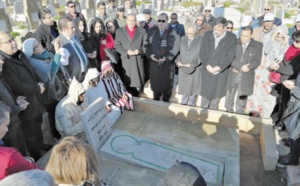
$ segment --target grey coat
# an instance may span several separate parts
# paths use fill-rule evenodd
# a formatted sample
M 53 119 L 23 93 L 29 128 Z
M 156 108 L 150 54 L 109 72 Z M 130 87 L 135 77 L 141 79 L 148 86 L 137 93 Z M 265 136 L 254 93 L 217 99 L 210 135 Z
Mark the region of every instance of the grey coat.
M 151 88 L 153 92 L 163 92 L 171 90 L 173 87 L 175 58 L 176 58 L 179 52 L 180 48 L 180 36 L 175 29 L 166 29 L 163 35 L 168 34 L 166 42 L 166 48 L 164 53 L 161 46 L 162 40 L 158 27 L 154 27 L 149 30 L 148 36 L 146 41 L 145 50 L 146 55 L 150 62 L 150 76 Z M 157 61 L 152 61 L 150 57 L 153 53 L 157 59 L 165 57 L 166 61 L 159 66 Z
M 215 41 L 213 31 L 209 31 L 205 33 L 205 34 L 202 40 L 200 52 L 200 56 L 203 66 L 202 70 L 201 85 L 201 96 L 209 100 L 220 98 L 225 96 L 226 88 L 226 81 L 230 64 L 231 64 L 235 56 L 236 50 L 236 37 L 233 33 L 227 32 L 225 36 L 220 41 L 216 49 L 215 48 Z M 211 65 L 213 68 L 217 66 L 221 68 L 220 72 L 217 74 L 212 74 L 207 71 L 206 68 L 207 65 Z
M 115 46 L 116 50 L 121 54 L 122 65 L 124 73 L 122 74 L 121 75 L 123 82 L 125 86 L 136 87 L 141 87 L 144 83 L 144 63 L 143 61 L 144 47 L 147 35 L 144 29 L 139 27 L 136 28 L 136 31 L 133 39 L 131 40 L 125 26 L 124 28 L 117 29 L 116 33 Z M 135 56 L 131 56 L 127 55 L 128 50 L 133 50 L 131 51 L 137 50 L 135 49 L 139 50 L 139 54 Z
M 74 75 L 79 82 L 83 82 L 84 78 L 85 75 L 88 69 L 88 64 L 89 64 L 87 55 L 86 57 L 87 59 L 87 63 L 85 67 L 85 72 L 83 73 L 81 73 L 81 66 L 80 58 L 78 57 L 76 52 L 72 45 L 67 38 L 67 37 L 62 34 L 59 36 L 60 40 L 61 46 L 69 51 L 70 54 L 69 59 L 69 63 L 66 67 L 71 78 L 73 78 Z M 83 51 L 86 56 L 86 54 L 80 42 L 76 36 L 75 37 L 75 38 Z
M 246 49 L 243 62 L 241 62 L 241 59 L 243 51 L 243 47 L 240 38 L 239 38 L 237 42 L 236 49 L 236 55 L 231 65 L 228 76 L 227 89 L 229 91 L 231 91 L 235 83 L 238 76 L 241 76 L 241 80 L 239 84 L 241 85 L 240 89 L 241 93 L 238 95 L 245 96 L 249 96 L 253 94 L 254 84 L 255 73 L 255 69 L 260 65 L 262 56 L 262 50 L 263 46 L 261 42 L 255 41 L 252 37 Z M 247 67 L 249 67 L 250 71 L 245 73 L 241 72 L 242 65 L 251 64 Z M 240 72 L 238 73 L 233 72 L 233 68 Z
M 200 94 L 200 87 L 201 69 L 200 50 L 202 37 L 196 35 L 192 42 L 191 43 L 189 47 L 188 44 L 188 37 L 184 35 L 181 39 L 180 53 L 176 59 L 175 61 L 177 65 L 179 61 L 183 63 L 184 64 L 190 64 L 190 67 L 179 67 L 179 89 L 178 93 L 182 95 L 196 95 Z

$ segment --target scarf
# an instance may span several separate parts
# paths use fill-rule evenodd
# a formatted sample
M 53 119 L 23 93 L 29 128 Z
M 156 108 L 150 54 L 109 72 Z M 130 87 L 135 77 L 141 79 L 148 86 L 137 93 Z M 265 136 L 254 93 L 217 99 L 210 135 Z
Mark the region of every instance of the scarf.
M 288 49 L 285 54 L 285 58 L 287 61 L 291 61 L 292 60 L 300 54 L 300 49 L 294 47 L 294 45 L 291 45 Z
M 41 54 L 33 54 L 32 57 L 34 58 L 43 60 L 51 58 L 50 57 L 50 53 L 46 50 Z
M 128 34 L 129 34 L 130 39 L 133 40 L 136 30 L 136 26 L 134 27 L 132 31 L 129 29 L 127 25 L 126 24 L 126 29 Z

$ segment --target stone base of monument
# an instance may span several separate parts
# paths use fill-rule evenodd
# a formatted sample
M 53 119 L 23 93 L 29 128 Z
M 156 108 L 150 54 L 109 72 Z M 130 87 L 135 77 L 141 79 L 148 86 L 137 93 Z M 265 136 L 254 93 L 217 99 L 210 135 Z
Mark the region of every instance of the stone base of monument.
M 171 159 L 197 160 L 205 171 L 202 170 L 202 175 L 209 185 L 240 185 L 239 150 L 239 131 L 237 128 L 225 127 L 207 124 L 194 123 L 171 118 L 154 115 L 150 113 L 134 112 L 125 112 L 112 128 L 115 131 L 105 144 L 101 150 L 100 159 L 101 177 L 106 181 L 108 185 L 129 185 L 133 186 L 162 185 L 164 176 L 166 173 L 166 163 Z M 209 173 L 217 166 L 221 169 L 215 169 L 215 173 L 220 176 L 215 180 L 208 177 Z M 214 168 L 207 169 L 208 165 L 214 165 Z M 137 154 L 130 152 L 139 149 Z M 155 166 L 153 167 L 145 166 L 150 164 Z M 131 142 L 135 142 L 135 144 L 127 144 Z M 220 167 L 224 166 L 224 172 Z M 147 145 L 140 149 L 142 145 Z M 126 140 L 121 138 L 129 138 Z

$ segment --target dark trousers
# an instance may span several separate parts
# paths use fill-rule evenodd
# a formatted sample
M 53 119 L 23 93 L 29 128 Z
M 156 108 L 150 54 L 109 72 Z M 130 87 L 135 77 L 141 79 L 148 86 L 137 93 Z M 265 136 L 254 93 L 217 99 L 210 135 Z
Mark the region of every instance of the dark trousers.
M 240 86 L 240 84 L 235 84 L 232 89 L 231 91 L 227 91 L 226 94 L 225 103 L 225 107 L 228 112 L 233 112 L 234 101 L 236 105 L 236 113 L 240 114 L 244 114 L 244 110 L 246 106 L 247 100 L 247 96 L 242 96 L 240 95 L 240 91 L 238 91 Z M 236 97 L 236 99 L 234 98 Z M 235 102 L 234 100 L 235 99 Z
M 22 130 L 25 141 L 26 146 L 28 151 L 29 151 L 31 157 L 32 157 L 37 161 L 41 156 L 41 150 L 43 142 L 43 137 L 41 125 L 42 123 L 42 115 L 40 115 L 35 118 L 29 121 L 24 121 L 21 125 Z
M 182 95 L 182 99 L 181 103 L 182 105 L 186 105 L 189 104 L 189 106 L 196 106 L 197 99 L 197 95 L 192 95 L 190 96 L 186 95 Z
M 169 102 L 170 96 L 171 98 L 172 90 L 172 89 L 167 91 L 161 92 L 153 92 L 153 96 L 154 98 L 152 99 L 159 101 L 162 94 L 162 100 L 165 102 Z
M 21 125 L 20 124 L 16 124 L 18 125 L 11 128 L 9 128 L 8 132 L 7 132 L 2 140 L 3 140 L 4 144 L 4 146 L 9 147 L 13 147 L 17 149 L 23 156 L 26 156 L 26 148 L 25 146 L 23 134 L 21 129 Z
M 53 136 L 54 137 L 58 139 L 60 139 L 60 135 L 55 126 L 55 114 L 56 104 L 57 106 L 58 102 L 51 102 L 53 103 L 45 104 L 44 103 L 44 107 L 48 114 L 49 124 L 50 129 Z
M 140 94 L 142 90 L 142 88 L 136 87 L 134 87 L 126 86 L 126 90 L 133 96 L 135 97 L 139 97 Z
M 206 98 L 202 97 L 201 102 L 201 107 L 205 109 L 209 109 L 216 110 L 218 109 L 218 105 L 219 105 L 220 98 L 212 99 L 214 100 L 209 100 Z

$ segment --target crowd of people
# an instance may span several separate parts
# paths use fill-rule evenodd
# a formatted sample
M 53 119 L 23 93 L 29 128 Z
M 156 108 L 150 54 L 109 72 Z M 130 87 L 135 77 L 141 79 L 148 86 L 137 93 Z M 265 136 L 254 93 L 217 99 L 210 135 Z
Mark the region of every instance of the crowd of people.
M 151 15 L 151 10 L 145 8 L 137 21 L 138 12 L 130 0 L 125 0 L 124 6 L 115 7 L 115 0 L 108 0 L 107 4 L 103 2 L 97 3 L 98 15 L 87 21 L 82 13 L 76 11 L 76 4 L 72 1 L 67 2 L 68 13 L 55 22 L 49 9 L 43 7 L 38 14 L 41 23 L 34 33 L 34 37 L 24 41 L 20 51 L 16 42 L 8 32 L 0 31 L 0 117 L 0 159 L 7 159 L 7 165 L 0 167 L 0 180 L 14 173 L 31 169 L 42 169 L 33 163 L 41 157 L 44 150 L 49 150 L 51 146 L 43 143 L 42 127 L 42 112 L 47 110 L 52 134 L 55 139 L 63 139 L 54 148 L 46 169 L 53 176 L 56 183 L 64 185 L 97 185 L 101 183 L 96 155 L 88 145 L 80 115 L 84 110 L 98 98 L 101 97 L 107 111 L 110 124 L 114 123 L 124 110 L 134 110 L 133 96 L 139 97 L 145 84 L 149 79 L 154 100 L 169 102 L 174 84 L 174 76 L 178 74 L 178 93 L 182 95 L 181 104 L 196 107 L 197 96 L 201 96 L 201 108 L 217 110 L 221 98 L 225 97 L 226 112 L 251 115 L 257 117 L 272 118 L 275 129 L 282 130 L 286 128 L 291 137 L 284 141 L 292 149 L 289 154 L 279 159 L 279 163 L 286 165 L 299 163 L 300 126 L 298 120 L 300 109 L 300 80 L 298 63 L 300 54 L 300 13 L 295 19 L 295 26 L 289 29 L 283 25 L 281 20 L 275 17 L 273 5 L 267 5 L 263 16 L 255 19 L 251 16 L 244 16 L 236 34 L 234 34 L 234 23 L 223 17 L 215 18 L 212 14 L 213 8 L 206 7 L 203 13 L 195 16 L 195 22 L 184 26 L 178 22 L 178 15 L 174 12 L 170 16 L 165 13 L 159 14 L 156 21 Z M 58 86 L 60 95 L 52 95 Z M 34 159 L 23 158 L 28 155 Z

